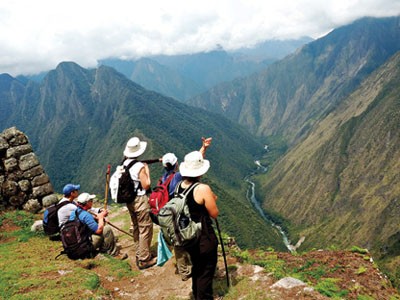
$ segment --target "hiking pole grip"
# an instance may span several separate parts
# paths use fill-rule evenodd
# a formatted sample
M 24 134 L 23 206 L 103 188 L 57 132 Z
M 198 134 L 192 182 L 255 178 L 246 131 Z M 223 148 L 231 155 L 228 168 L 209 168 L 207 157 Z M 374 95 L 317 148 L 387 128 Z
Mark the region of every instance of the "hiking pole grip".
M 220 242 L 222 250 L 224 261 L 225 269 L 226 273 L 227 285 L 228 289 L 230 286 L 230 282 L 229 278 L 227 262 L 226 257 L 223 241 L 217 218 L 215 218 L 215 222 L 217 229 L 220 240 Z
M 107 167 L 106 180 L 105 192 L 104 203 L 104 207 L 105 211 L 107 209 L 108 195 L 109 186 L 110 174 L 111 165 L 109 163 Z

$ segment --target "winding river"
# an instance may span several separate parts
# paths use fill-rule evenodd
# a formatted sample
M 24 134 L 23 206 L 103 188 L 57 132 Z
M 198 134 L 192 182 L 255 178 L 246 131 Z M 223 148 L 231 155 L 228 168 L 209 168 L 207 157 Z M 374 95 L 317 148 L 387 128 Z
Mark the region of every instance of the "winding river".
M 255 184 L 251 179 L 252 176 L 258 173 L 264 173 L 267 171 L 267 167 L 262 166 L 258 160 L 256 160 L 255 163 L 257 167 L 253 172 L 246 176 L 244 180 L 249 184 L 249 188 L 247 192 L 246 197 L 264 220 L 273 227 L 277 229 L 280 233 L 282 237 L 283 241 L 283 242 L 289 251 L 294 251 L 295 247 L 294 246 L 290 244 L 290 240 L 288 238 L 286 234 L 280 226 L 274 223 L 271 219 L 262 208 L 259 201 L 256 199 L 255 194 Z

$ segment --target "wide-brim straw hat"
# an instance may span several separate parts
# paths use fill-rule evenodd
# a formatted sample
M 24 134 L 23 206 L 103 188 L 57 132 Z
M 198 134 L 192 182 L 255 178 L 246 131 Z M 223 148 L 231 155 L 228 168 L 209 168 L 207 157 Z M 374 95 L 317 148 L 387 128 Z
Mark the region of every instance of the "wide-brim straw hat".
M 207 160 L 203 159 L 203 158 L 202 154 L 198 151 L 194 151 L 190 153 L 189 153 L 185 156 L 184 161 L 180 165 L 179 171 L 183 177 L 198 177 L 206 173 L 208 170 L 210 166 L 210 162 Z
M 130 139 L 129 139 L 126 145 L 124 152 L 123 151 L 124 156 L 128 157 L 129 158 L 134 158 L 139 156 L 145 152 L 147 146 L 147 142 L 143 141 L 140 141 L 139 138 L 135 137 L 134 137 Z

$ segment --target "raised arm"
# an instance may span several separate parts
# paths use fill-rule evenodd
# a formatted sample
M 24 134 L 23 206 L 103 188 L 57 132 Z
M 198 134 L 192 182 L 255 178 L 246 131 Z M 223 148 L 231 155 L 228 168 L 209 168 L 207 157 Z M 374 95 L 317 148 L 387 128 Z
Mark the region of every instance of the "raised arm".
M 204 159 L 205 158 L 205 154 L 207 149 L 211 144 L 212 140 L 212 137 L 206 138 L 202 137 L 202 146 L 199 151 L 202 155 Z

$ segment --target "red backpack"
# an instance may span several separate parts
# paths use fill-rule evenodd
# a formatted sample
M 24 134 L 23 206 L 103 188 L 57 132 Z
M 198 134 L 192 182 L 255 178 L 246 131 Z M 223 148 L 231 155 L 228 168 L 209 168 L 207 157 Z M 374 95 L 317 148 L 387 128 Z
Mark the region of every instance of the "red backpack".
M 150 215 L 154 223 L 158 224 L 157 216 L 159 212 L 159 211 L 169 200 L 169 188 L 168 188 L 171 181 L 175 174 L 176 173 L 171 173 L 168 177 L 164 182 L 165 183 L 161 183 L 161 179 L 160 179 L 159 183 L 152 191 L 149 197 L 150 213 Z

